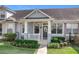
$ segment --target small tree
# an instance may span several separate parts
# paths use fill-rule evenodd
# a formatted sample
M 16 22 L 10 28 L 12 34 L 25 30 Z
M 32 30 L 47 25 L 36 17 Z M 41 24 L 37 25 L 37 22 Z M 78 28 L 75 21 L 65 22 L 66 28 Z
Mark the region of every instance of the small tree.
M 10 41 L 14 41 L 16 38 L 16 33 L 8 33 L 4 34 L 5 39 L 3 40 Z

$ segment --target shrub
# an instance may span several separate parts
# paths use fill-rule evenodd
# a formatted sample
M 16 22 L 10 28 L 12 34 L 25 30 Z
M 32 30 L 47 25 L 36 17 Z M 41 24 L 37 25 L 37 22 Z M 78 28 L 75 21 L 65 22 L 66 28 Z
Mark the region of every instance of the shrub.
M 64 42 L 64 46 L 68 46 L 68 43 L 66 42 Z
M 14 41 L 17 43 L 23 43 L 21 44 L 26 43 L 27 44 L 28 43 L 32 43 L 37 44 L 39 42 L 34 40 L 28 40 L 18 39 Z
M 11 44 L 18 47 L 22 47 L 33 48 L 38 48 L 39 46 L 38 41 L 32 40 L 25 40 L 19 39 L 21 40 L 16 40 Z
M 10 41 L 14 41 L 16 38 L 16 33 L 8 33 L 4 34 L 5 39 L 3 40 Z
M 38 48 L 39 46 L 39 44 L 27 44 L 27 46 L 25 47 L 32 48 Z
M 65 41 L 65 37 L 59 37 L 59 41 L 60 40 L 64 42 Z
M 60 43 L 60 46 L 61 48 L 64 47 L 64 43 Z
M 51 42 L 60 43 L 62 40 L 64 43 L 65 39 L 64 37 L 52 37 L 51 40 Z
M 58 38 L 56 37 L 52 37 L 51 42 L 58 42 Z
M 48 48 L 60 48 L 60 44 L 58 43 L 50 43 L 49 45 L 48 43 Z
M 77 44 L 78 46 L 79 42 L 79 36 L 77 35 L 75 35 L 73 41 L 74 39 L 74 43 L 72 44 Z
M 53 44 L 51 42 L 49 45 L 48 43 L 48 48 L 53 48 Z
M 62 48 L 63 47 L 68 46 L 68 43 L 66 42 L 62 42 L 64 43 L 60 43 L 60 47 Z

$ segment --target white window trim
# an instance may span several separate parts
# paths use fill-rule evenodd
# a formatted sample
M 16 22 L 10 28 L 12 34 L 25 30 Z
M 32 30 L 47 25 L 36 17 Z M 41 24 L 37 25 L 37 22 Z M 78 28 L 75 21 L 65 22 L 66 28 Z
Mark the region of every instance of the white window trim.
M 78 27 L 78 24 L 77 23 L 73 23 L 72 25 L 72 23 L 68 23 L 67 26 L 69 24 L 71 27 L 70 28 L 68 27 L 66 26 L 67 29 L 71 29 L 72 28 L 72 29 L 76 29 L 78 28 L 74 28 L 75 26 L 73 28 L 73 25 L 77 25 Z
M 40 34 L 40 24 L 38 23 L 34 24 L 36 23 L 33 23 L 33 34 Z M 39 24 L 37 25 L 39 25 L 39 33 L 35 33 L 35 25 Z
M 5 18 L 6 16 L 5 11 L 1 11 L 0 15 L 0 19 L 6 19 Z M 5 15 L 5 17 L 3 18 L 1 16 L 1 15 Z
M 63 35 L 64 33 L 64 24 L 62 24 L 62 29 L 62 34 L 57 33 L 57 28 L 58 24 L 60 24 L 62 23 L 55 23 L 56 25 L 56 33 L 50 33 L 53 35 Z M 52 25 L 51 26 L 52 28 Z
M 25 31 L 24 24 L 22 24 L 22 33 L 26 32 Z
M 74 30 L 73 32 L 74 27 L 73 29 L 72 24 L 77 24 L 78 26 L 78 23 L 67 23 L 70 24 L 71 24 L 71 29 L 70 27 L 71 30 L 71 34 L 74 35 Z M 66 25 L 67 30 L 68 29 L 70 28 L 68 28 L 67 29 L 67 24 Z M 78 29 L 78 28 L 77 27 L 77 29 Z

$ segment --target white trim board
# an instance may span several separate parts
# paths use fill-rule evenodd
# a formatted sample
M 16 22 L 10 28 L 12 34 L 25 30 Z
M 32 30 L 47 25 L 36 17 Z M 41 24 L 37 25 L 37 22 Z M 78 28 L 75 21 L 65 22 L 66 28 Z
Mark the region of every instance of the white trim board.
M 32 14 L 36 11 L 38 12 L 38 11 L 44 15 L 49 18 L 51 18 L 51 17 L 42 11 L 38 9 L 34 9 L 34 10 L 24 17 L 24 20 L 26 18 Z

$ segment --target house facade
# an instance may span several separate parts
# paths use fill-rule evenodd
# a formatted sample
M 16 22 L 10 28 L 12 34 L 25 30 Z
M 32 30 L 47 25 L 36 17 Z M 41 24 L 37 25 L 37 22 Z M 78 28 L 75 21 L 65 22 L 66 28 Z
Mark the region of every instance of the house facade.
M 4 33 L 11 32 L 15 33 L 17 34 L 17 38 L 22 39 L 37 40 L 37 41 L 46 40 L 49 42 L 50 42 L 52 36 L 53 37 L 58 36 L 65 37 L 66 40 L 68 40 L 70 31 L 72 36 L 79 35 L 79 10 L 78 8 L 74 8 L 58 9 L 42 9 L 26 10 L 12 10 L 4 6 L 0 6 L 0 38 L 2 38 Z

